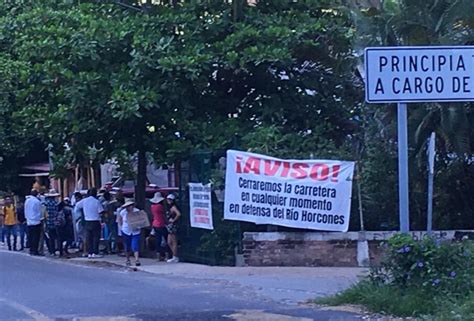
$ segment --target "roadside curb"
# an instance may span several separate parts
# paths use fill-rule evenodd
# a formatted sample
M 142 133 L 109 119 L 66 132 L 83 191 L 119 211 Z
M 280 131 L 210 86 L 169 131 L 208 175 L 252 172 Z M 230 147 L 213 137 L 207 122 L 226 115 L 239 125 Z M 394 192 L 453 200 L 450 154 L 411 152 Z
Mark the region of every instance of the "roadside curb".
M 83 259 L 81 258 L 72 258 L 64 260 L 61 262 L 79 265 L 91 266 L 96 267 L 102 267 L 104 268 L 108 267 L 113 268 L 118 268 L 130 270 L 135 271 L 140 271 L 145 272 L 134 266 L 126 266 L 126 265 L 108 261 L 106 260 L 89 259 L 85 258 Z
M 75 265 L 79 265 L 95 267 L 110 268 L 116 268 L 125 269 L 131 271 L 137 271 L 149 273 L 146 271 L 142 270 L 138 267 L 132 266 L 127 266 L 124 264 L 117 263 L 106 260 L 91 259 L 78 257 L 68 258 L 50 257 L 46 255 L 38 256 L 31 256 L 28 252 L 16 251 L 10 251 L 0 248 L 0 252 L 11 253 L 9 254 L 26 256 L 34 259 L 41 260 L 45 260 L 50 262 L 71 264 Z

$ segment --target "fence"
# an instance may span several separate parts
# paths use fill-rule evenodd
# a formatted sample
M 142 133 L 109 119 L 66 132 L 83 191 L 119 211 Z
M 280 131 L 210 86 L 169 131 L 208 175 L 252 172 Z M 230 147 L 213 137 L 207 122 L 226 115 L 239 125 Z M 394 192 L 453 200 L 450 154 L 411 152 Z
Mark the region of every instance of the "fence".
M 180 246 L 179 251 L 179 255 L 184 261 L 212 265 L 235 265 L 235 253 L 242 253 L 242 236 L 240 223 L 232 221 L 223 221 L 223 200 L 220 195 L 224 188 L 225 164 L 225 150 L 216 150 L 214 151 L 198 151 L 191 154 L 188 160 L 184 162 L 180 162 L 179 169 L 179 188 L 180 192 L 179 203 L 182 214 L 178 235 Z M 212 182 L 213 191 L 212 193 L 212 207 L 214 227 L 213 231 L 190 227 L 189 193 L 188 182 L 193 182 L 206 184 Z

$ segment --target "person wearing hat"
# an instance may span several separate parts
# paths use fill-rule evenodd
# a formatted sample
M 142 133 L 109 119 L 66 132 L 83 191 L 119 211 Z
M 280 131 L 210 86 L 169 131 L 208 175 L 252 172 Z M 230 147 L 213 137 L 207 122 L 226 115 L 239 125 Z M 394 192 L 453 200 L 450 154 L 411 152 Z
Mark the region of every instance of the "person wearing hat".
M 164 203 L 164 198 L 160 192 L 156 192 L 153 198 L 149 200 L 152 204 L 151 207 L 151 211 L 153 219 L 152 223 L 152 227 L 155 234 L 156 244 L 156 248 L 160 260 L 169 259 L 173 256 L 170 248 L 167 242 L 168 236 L 168 232 L 166 226 L 166 211 Z M 168 257 L 165 257 L 167 253 Z
M 47 212 L 46 223 L 46 231 L 48 236 L 47 245 L 48 251 L 51 256 L 55 256 L 56 249 L 59 249 L 60 253 L 62 252 L 62 246 L 59 244 L 58 229 L 64 222 L 63 217 L 60 217 L 59 207 L 58 209 L 59 203 L 55 200 L 60 194 L 53 189 L 52 189 L 47 193 L 45 193 L 45 199 L 43 203 L 45 207 Z
M 103 218 L 104 226 L 104 238 L 106 242 L 107 252 L 110 253 L 114 253 L 117 248 L 117 226 L 116 217 L 115 213 L 118 208 L 124 204 L 120 204 L 117 200 L 112 200 L 112 193 L 106 190 L 100 199 L 103 206 L 105 210 Z
M 60 256 L 63 256 L 63 252 L 67 256 L 69 255 L 68 248 L 73 244 L 74 240 L 74 224 L 73 211 L 70 205 L 70 199 L 67 197 L 65 197 L 62 202 L 59 203 L 58 208 L 60 215 L 64 219 L 64 223 L 57 228 L 58 233 L 59 245 Z
M 168 236 L 168 244 L 171 249 L 173 255 L 171 259 L 167 260 L 168 263 L 176 263 L 180 261 L 177 255 L 177 251 L 178 245 L 177 241 L 178 223 L 177 223 L 181 216 L 181 213 L 176 204 L 176 198 L 174 194 L 169 194 L 167 197 L 168 209 L 167 216 L 168 226 L 167 224 Z
M 141 229 L 133 229 L 128 223 L 129 219 L 131 215 L 137 215 L 141 211 L 134 207 L 135 202 L 131 199 L 129 199 L 122 205 L 122 209 L 119 214 L 118 219 L 118 223 L 121 228 L 122 236 L 125 249 L 126 261 L 126 265 L 129 266 L 131 265 L 130 258 L 130 252 L 133 252 L 135 259 L 135 265 L 140 267 L 139 254 L 140 237 Z

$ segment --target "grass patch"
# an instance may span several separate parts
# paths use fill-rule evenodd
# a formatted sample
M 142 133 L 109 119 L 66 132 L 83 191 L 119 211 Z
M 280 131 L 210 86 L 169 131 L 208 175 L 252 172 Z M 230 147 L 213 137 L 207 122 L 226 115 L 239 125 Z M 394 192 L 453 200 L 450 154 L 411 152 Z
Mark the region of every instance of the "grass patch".
M 354 304 L 362 305 L 372 312 L 394 315 L 402 317 L 417 316 L 431 314 L 436 308 L 436 304 L 431 296 L 420 290 L 415 289 L 407 290 L 402 290 L 396 287 L 388 285 L 383 286 L 377 285 L 367 280 L 364 280 L 345 291 L 334 296 L 318 299 L 315 302 L 319 304 L 331 305 Z
M 472 293 L 463 299 L 459 300 L 450 300 L 445 302 L 441 307 L 437 309 L 437 313 L 436 315 L 437 320 L 456 321 L 474 320 L 474 293 Z
M 368 277 L 345 291 L 330 297 L 315 300 L 315 303 L 329 305 L 355 304 L 364 306 L 372 312 L 403 317 L 415 317 L 425 320 L 448 321 L 457 321 L 474 320 L 474 242 L 467 240 L 460 242 L 442 242 L 428 238 L 418 241 L 412 239 L 405 235 L 398 235 L 389 240 L 386 250 L 385 257 L 380 266 L 372 269 Z

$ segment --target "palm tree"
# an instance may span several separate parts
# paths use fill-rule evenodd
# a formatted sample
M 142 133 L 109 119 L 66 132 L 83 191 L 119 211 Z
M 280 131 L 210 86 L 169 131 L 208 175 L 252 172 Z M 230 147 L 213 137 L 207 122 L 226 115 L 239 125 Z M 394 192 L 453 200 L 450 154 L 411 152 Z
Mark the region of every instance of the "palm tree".
M 360 36 L 356 38 L 355 48 L 361 49 L 367 46 L 376 45 L 388 46 L 441 45 L 474 45 L 474 1 L 468 0 L 351 0 L 350 5 Z M 410 108 L 410 124 L 416 128 L 413 132 L 415 143 L 414 149 L 417 156 L 422 156 L 426 140 L 433 130 L 438 134 L 438 150 L 445 153 L 454 153 L 458 155 L 472 153 L 471 142 L 471 132 L 469 119 L 474 112 L 472 103 L 454 103 L 444 104 L 433 103 L 424 104 L 417 108 Z
M 470 181 L 473 155 L 474 131 L 470 125 L 474 122 L 474 103 L 427 103 L 425 104 L 411 104 L 409 110 L 409 137 L 411 144 L 411 168 L 419 170 L 411 170 L 411 197 L 412 228 L 424 228 L 425 196 L 426 157 L 424 152 L 426 148 L 426 142 L 432 131 L 437 133 L 437 149 L 439 173 L 438 177 L 440 182 L 435 188 L 435 205 L 438 209 L 435 213 L 435 223 L 439 227 L 447 228 L 456 226 L 456 221 L 462 217 L 466 223 L 472 216 L 472 207 L 469 202 L 458 201 L 464 197 L 470 197 L 459 186 L 470 186 Z M 347 0 L 356 26 L 355 48 L 361 57 L 364 48 L 370 46 L 461 45 L 474 45 L 474 1 L 470 0 Z M 377 132 L 367 135 L 363 138 L 365 146 L 385 149 L 380 155 L 366 155 L 365 168 L 369 178 L 377 180 L 378 175 L 387 171 L 394 165 L 395 159 L 388 158 L 386 168 L 381 169 L 372 161 L 385 155 L 393 155 L 395 151 L 396 127 L 394 126 L 396 113 L 394 108 L 369 105 L 364 108 L 370 123 Z M 379 190 L 385 198 L 383 203 L 395 204 L 385 186 Z M 377 195 L 377 192 L 367 190 L 366 203 L 370 209 L 369 196 Z M 362 60 L 358 69 L 363 70 Z M 384 144 L 377 144 L 381 139 Z M 455 182 L 454 187 L 448 182 Z M 384 180 L 377 183 L 384 184 Z

